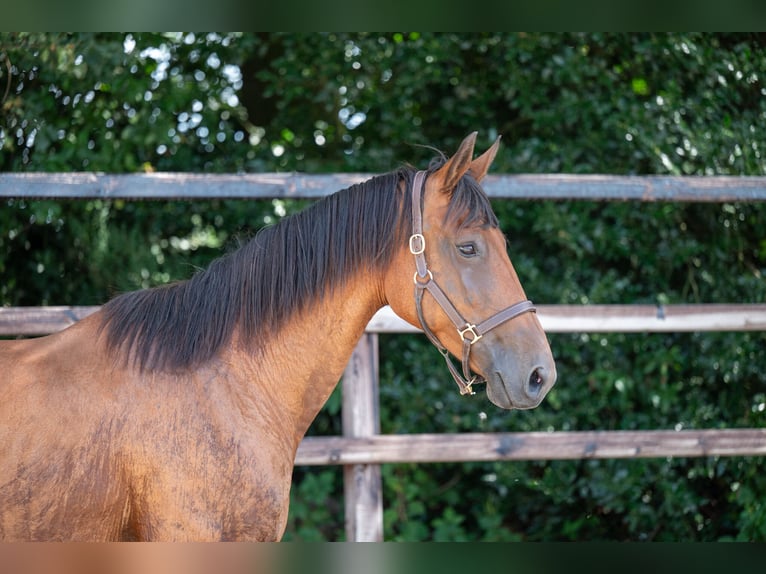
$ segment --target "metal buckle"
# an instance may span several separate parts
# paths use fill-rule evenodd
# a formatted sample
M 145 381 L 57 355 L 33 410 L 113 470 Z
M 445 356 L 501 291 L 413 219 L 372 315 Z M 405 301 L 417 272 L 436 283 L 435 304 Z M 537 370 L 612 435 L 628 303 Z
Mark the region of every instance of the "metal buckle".
M 478 382 L 477 377 L 473 377 L 469 382 L 465 383 L 460 387 L 459 391 L 461 396 L 470 395 L 476 395 L 475 391 L 472 389 L 472 385 Z
M 462 340 L 465 341 L 467 340 L 472 345 L 484 336 L 480 334 L 476 330 L 476 326 L 469 323 L 462 330 L 458 328 L 458 332 L 460 335 Z M 468 339 L 465 335 L 466 333 L 470 333 L 472 337 Z
M 426 270 L 427 275 L 424 278 L 420 276 L 417 270 L 414 275 L 414 283 L 419 286 L 426 286 L 429 282 L 433 281 L 433 275 L 430 270 Z M 425 280 L 418 280 L 423 278 Z
M 425 239 L 423 235 L 418 233 L 412 235 L 409 239 L 409 249 L 413 255 L 419 255 L 424 253 L 426 245 Z M 420 248 L 418 249 L 414 246 L 415 241 L 420 241 Z

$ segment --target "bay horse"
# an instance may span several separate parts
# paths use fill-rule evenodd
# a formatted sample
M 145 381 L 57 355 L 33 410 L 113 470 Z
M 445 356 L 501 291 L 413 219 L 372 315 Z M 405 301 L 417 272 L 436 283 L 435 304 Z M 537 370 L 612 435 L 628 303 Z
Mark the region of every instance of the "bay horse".
M 424 332 L 441 350 L 462 393 L 472 392 L 472 384 L 485 380 L 488 399 L 505 410 L 537 407 L 556 380 L 555 366 L 546 337 L 507 254 L 506 241 L 480 183 L 497 153 L 499 140 L 474 160 L 475 132 L 466 138 L 452 158 L 437 157 L 425 171 L 406 166 L 340 191 L 256 234 L 251 240 L 185 281 L 117 296 L 92 315 L 58 333 L 34 339 L 0 342 L 0 540 L 247 540 L 280 540 L 286 526 L 292 474 L 297 445 L 338 381 L 369 320 L 384 304 Z M 452 364 L 448 353 L 462 361 L 462 370 Z

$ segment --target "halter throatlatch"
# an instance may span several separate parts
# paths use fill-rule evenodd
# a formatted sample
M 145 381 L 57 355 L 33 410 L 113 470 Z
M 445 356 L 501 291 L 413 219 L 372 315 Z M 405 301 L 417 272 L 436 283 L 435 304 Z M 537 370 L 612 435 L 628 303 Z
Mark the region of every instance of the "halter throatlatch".
M 527 300 L 515 304 L 499 312 L 477 325 L 465 320 L 436 282 L 431 271 L 428 269 L 425 257 L 426 241 L 423 235 L 423 218 L 421 200 L 427 173 L 419 170 L 415 175 L 412 186 L 412 212 L 413 232 L 409 240 L 409 249 L 415 257 L 416 271 L 414 276 L 416 309 L 422 329 L 430 341 L 442 354 L 452 375 L 460 390 L 460 395 L 473 394 L 472 385 L 484 381 L 481 377 L 472 373 L 469 365 L 471 348 L 488 332 L 498 326 L 526 312 L 535 312 L 536 309 L 531 301 Z M 449 352 L 427 325 L 422 311 L 422 299 L 426 290 L 431 294 L 456 327 L 462 341 L 462 376 L 449 358 Z

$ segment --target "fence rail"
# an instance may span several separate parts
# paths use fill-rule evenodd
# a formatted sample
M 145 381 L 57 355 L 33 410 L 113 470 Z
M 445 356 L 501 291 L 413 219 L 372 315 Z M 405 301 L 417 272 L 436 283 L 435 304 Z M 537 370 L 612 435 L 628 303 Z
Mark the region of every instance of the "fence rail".
M 545 331 L 551 333 L 607 333 L 611 332 L 634 333 L 687 332 L 710 331 L 766 331 L 766 304 L 707 304 L 685 305 L 637 305 L 537 305 L 537 314 Z M 49 306 L 45 307 L 0 307 L 0 336 L 27 335 L 45 335 L 67 327 L 98 310 L 99 306 Z M 421 331 L 399 317 L 388 307 L 384 307 L 372 319 L 365 330 L 369 333 L 416 333 Z
M 766 456 L 766 429 L 704 429 L 699 430 L 518 432 L 514 433 L 462 433 L 378 435 L 361 438 L 331 437 L 305 437 L 298 450 L 295 464 L 310 465 L 347 465 L 397 463 L 429 463 L 452 462 L 629 458 L 728 456 Z
M 359 173 L 327 174 L 274 173 L 248 174 L 202 174 L 180 173 L 110 174 L 84 172 L 66 173 L 0 173 L 0 197 L 68 199 L 198 199 L 319 198 L 369 178 L 373 174 Z M 517 175 L 488 175 L 481 184 L 490 197 L 500 199 L 615 200 L 692 202 L 766 201 L 766 177 L 704 176 L 629 176 L 550 174 L 521 174 Z
M 766 456 L 766 429 L 731 429 L 501 433 L 381 435 L 378 408 L 378 333 L 413 333 L 418 331 L 386 308 L 376 314 L 356 348 L 343 377 L 343 437 L 307 437 L 302 442 L 295 457 L 297 465 L 343 465 L 347 539 L 352 540 L 383 540 L 382 496 L 380 464 L 402 462 L 442 462 L 601 458 L 636 458 L 678 456 Z M 83 173 L 0 174 L 0 198 L 47 199 L 229 199 L 318 198 L 368 178 L 370 174 L 236 174 L 216 175 L 165 173 L 119 175 Z M 766 177 L 631 177 L 596 175 L 508 175 L 487 177 L 483 185 L 492 199 L 619 200 L 693 202 L 766 201 Z M 538 316 L 547 333 L 608 332 L 649 333 L 703 331 L 766 331 L 766 304 L 704 304 L 700 305 L 539 305 Z M 0 336 L 40 335 L 58 331 L 96 311 L 98 306 L 0 307 Z

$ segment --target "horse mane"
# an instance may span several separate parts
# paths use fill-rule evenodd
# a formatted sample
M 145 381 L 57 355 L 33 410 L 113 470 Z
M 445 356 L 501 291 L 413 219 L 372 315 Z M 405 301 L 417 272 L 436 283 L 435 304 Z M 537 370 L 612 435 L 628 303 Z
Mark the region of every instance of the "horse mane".
M 272 333 L 309 303 L 342 286 L 347 279 L 360 272 L 374 273 L 388 266 L 399 245 L 405 244 L 412 228 L 411 185 L 415 170 L 407 166 L 386 174 L 377 176 L 321 199 L 306 209 L 258 231 L 254 237 L 236 250 L 213 261 L 208 268 L 197 272 L 188 280 L 119 295 L 104 305 L 101 331 L 106 331 L 106 344 L 112 351 L 120 351 L 142 370 L 154 369 L 172 371 L 198 366 L 212 358 L 229 342 L 235 329 L 240 328 L 244 340 L 258 342 L 258 333 Z M 461 226 L 475 223 L 497 225 L 489 200 L 474 179 L 466 175 L 455 190 L 447 218 L 458 218 Z M 443 156 L 430 164 L 429 171 L 437 169 L 444 161 Z

